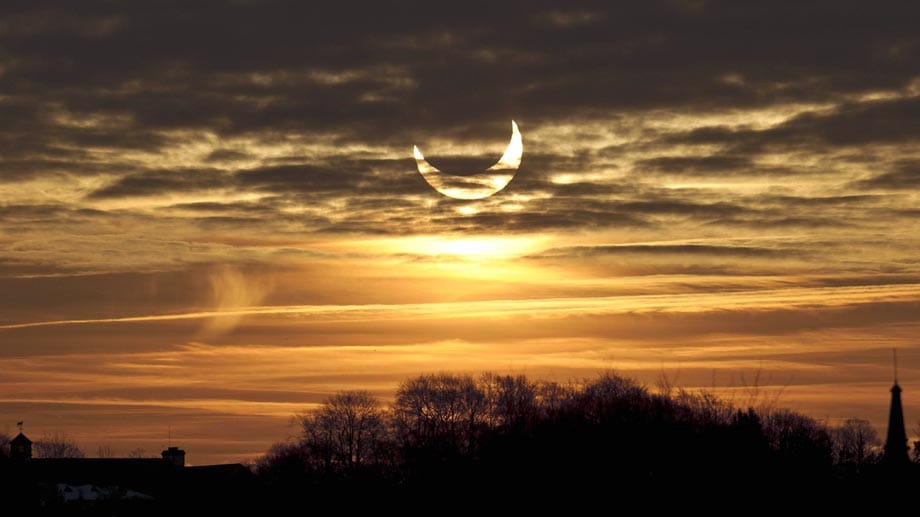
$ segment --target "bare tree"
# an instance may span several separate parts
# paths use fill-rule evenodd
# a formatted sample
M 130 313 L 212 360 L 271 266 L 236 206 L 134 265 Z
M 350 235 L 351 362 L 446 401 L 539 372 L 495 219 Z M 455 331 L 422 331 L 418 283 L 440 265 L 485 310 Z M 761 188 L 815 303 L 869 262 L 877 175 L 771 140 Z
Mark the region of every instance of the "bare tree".
M 916 463 L 920 463 L 920 440 L 912 441 L 911 456 L 912 461 Z M 919 421 L 913 429 L 913 436 L 920 436 L 920 423 Z
M 96 453 L 96 457 L 101 458 L 113 458 L 114 454 L 112 449 L 110 445 L 106 444 L 100 444 L 97 448 Z
M 318 458 L 327 468 L 342 467 L 354 467 L 375 462 L 379 452 L 378 448 L 386 432 L 385 414 L 379 401 L 366 391 L 345 391 L 328 398 L 321 407 L 302 416 L 303 444 L 314 458 Z
M 549 418 L 558 414 L 563 408 L 566 403 L 571 400 L 577 389 L 572 385 L 563 385 L 557 382 L 551 381 L 542 381 L 535 384 L 535 401 L 539 414 L 541 418 Z
M 754 373 L 753 379 L 749 381 L 743 371 L 740 376 L 742 391 L 748 396 L 741 403 L 742 407 L 754 408 L 762 414 L 769 414 L 777 409 L 783 396 L 791 381 L 791 379 L 781 386 L 774 389 L 768 389 L 765 387 L 771 385 L 769 376 L 764 380 L 762 367 L 759 367 Z
M 707 389 L 692 391 L 681 388 L 671 398 L 676 404 L 676 409 L 684 419 L 702 424 L 710 424 L 727 425 L 731 423 L 736 414 L 736 407 L 720 397 L 714 391 Z
M 255 462 L 254 469 L 257 473 L 279 479 L 291 478 L 295 478 L 301 475 L 305 472 L 308 459 L 306 458 L 305 449 L 301 444 L 289 442 L 280 442 L 272 445 L 267 453 Z
M 485 373 L 481 379 L 481 390 L 485 393 L 491 425 L 509 428 L 518 428 L 533 420 L 537 413 L 536 398 L 536 386 L 524 376 L 498 375 L 491 373 Z
M 670 397 L 676 386 L 681 373 L 679 369 L 672 375 L 670 375 L 662 368 L 656 381 L 657 394 L 666 397 Z
M 73 438 L 64 433 L 46 433 L 37 441 L 33 445 L 33 450 L 37 458 L 83 458 L 85 455 Z
M 623 407 L 635 407 L 650 398 L 646 389 L 640 386 L 634 381 L 610 371 L 603 373 L 586 384 L 574 398 L 578 409 L 588 421 L 599 422 L 619 413 Z
M 398 390 L 393 412 L 397 434 L 404 445 L 419 446 L 440 449 L 442 453 L 453 451 L 472 454 L 475 449 L 479 432 L 487 423 L 487 405 L 485 395 L 470 376 L 441 373 L 420 376 L 402 383 Z
M 763 430 L 768 442 L 772 449 L 785 459 L 794 461 L 802 465 L 829 465 L 833 458 L 833 442 L 827 427 L 810 417 L 788 410 L 777 410 L 765 416 L 763 420 Z
M 156 456 L 148 453 L 146 449 L 142 447 L 136 447 L 128 452 L 127 457 L 129 458 L 138 459 L 151 458 L 155 458 Z
M 9 457 L 10 451 L 10 447 L 9 443 L 11 439 L 8 435 L 4 433 L 0 433 L 0 458 Z
M 881 441 L 876 431 L 867 420 L 852 418 L 847 420 L 839 427 L 833 430 L 832 436 L 834 440 L 834 455 L 836 463 L 844 465 L 852 465 L 858 470 L 868 463 L 878 460 Z

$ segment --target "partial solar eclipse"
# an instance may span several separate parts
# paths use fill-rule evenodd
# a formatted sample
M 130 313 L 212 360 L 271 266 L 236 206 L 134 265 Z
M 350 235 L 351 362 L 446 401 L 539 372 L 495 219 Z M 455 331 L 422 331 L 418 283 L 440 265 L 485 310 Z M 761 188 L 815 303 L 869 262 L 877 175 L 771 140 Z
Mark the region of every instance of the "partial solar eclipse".
M 484 171 L 468 175 L 456 175 L 442 172 L 427 162 L 419 148 L 414 145 L 414 156 L 416 160 L 418 171 L 430 186 L 443 195 L 456 199 L 467 200 L 474 200 L 486 198 L 495 194 L 507 186 L 514 176 L 520 166 L 523 152 L 522 138 L 516 122 L 512 120 L 512 135 L 509 143 L 504 153 L 497 163 Z

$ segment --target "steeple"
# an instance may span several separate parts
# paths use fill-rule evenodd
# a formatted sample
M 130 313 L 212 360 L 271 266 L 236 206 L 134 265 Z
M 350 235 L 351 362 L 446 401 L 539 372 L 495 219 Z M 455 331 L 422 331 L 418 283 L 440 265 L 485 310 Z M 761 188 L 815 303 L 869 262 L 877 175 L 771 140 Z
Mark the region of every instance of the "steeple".
M 903 465 L 909 463 L 907 442 L 901 398 L 901 394 L 902 390 L 898 384 L 897 379 L 897 357 L 896 350 L 894 350 L 894 383 L 891 389 L 891 401 L 886 442 L 884 448 L 883 462 L 890 465 Z
M 20 433 L 10 441 L 10 457 L 13 461 L 22 462 L 31 460 L 32 456 L 32 441 L 29 439 L 20 431 Z

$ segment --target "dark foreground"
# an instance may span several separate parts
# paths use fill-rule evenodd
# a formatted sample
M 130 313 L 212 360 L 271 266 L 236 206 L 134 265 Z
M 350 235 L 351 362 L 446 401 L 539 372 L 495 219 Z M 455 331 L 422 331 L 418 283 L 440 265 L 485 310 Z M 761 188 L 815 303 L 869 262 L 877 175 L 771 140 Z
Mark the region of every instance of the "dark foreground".
M 333 511 L 346 513 L 392 511 L 415 514 L 520 512 L 613 513 L 634 509 L 686 511 L 690 509 L 721 513 L 872 508 L 907 506 L 920 483 L 919 467 L 908 459 L 906 442 L 898 454 L 883 455 L 875 432 L 856 421 L 836 429 L 796 412 L 733 404 L 707 394 L 668 390 L 656 395 L 629 380 L 610 374 L 579 384 L 534 383 L 523 377 L 486 375 L 478 379 L 444 374 L 417 377 L 402 384 L 392 405 L 385 407 L 365 392 L 346 392 L 330 398 L 321 409 L 302 415 L 303 433 L 298 440 L 276 445 L 251 469 L 236 465 L 198 469 L 149 464 L 139 470 L 117 460 L 74 460 L 70 462 L 0 463 L 0 482 L 6 507 L 27 515 L 83 514 L 90 515 L 238 514 L 277 515 Z M 100 489 L 96 499 L 65 497 L 70 483 L 90 483 Z

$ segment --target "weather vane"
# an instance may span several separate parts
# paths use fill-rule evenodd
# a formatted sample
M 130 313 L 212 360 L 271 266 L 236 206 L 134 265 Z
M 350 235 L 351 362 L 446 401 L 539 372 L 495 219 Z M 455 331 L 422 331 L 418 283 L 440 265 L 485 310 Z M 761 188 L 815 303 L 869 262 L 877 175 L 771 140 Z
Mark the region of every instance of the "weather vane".
M 25 421 L 21 420 L 16 424 L 20 433 L 22 433 L 24 422 Z

